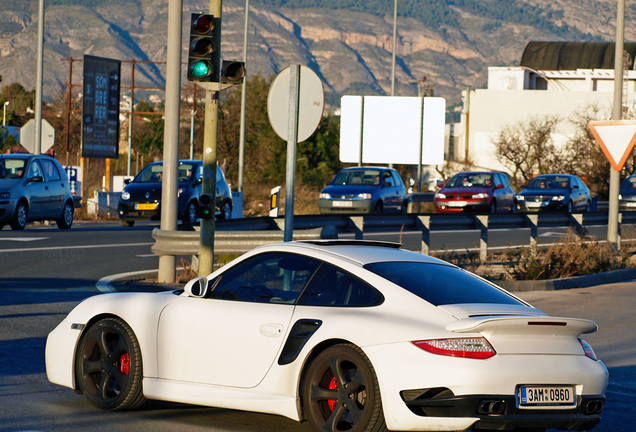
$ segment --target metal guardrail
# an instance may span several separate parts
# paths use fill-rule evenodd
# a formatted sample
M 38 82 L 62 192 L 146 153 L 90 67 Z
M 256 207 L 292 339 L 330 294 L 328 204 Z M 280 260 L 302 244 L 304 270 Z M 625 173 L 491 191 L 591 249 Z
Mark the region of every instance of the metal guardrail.
M 294 217 L 294 240 L 336 239 L 339 233 L 354 233 L 356 239 L 363 239 L 364 233 L 381 232 L 420 231 L 422 235 L 421 253 L 428 254 L 430 249 L 430 235 L 431 231 L 450 230 L 480 230 L 480 258 L 486 259 L 488 244 L 488 230 L 496 228 L 530 228 L 529 246 L 536 248 L 539 227 L 571 227 L 582 233 L 588 225 L 607 224 L 609 215 L 605 212 L 573 213 L 505 214 L 397 214 L 357 216 L 347 215 L 298 215 Z M 285 218 L 261 217 L 241 219 L 217 221 L 216 226 L 214 251 L 218 254 L 241 254 L 259 246 L 283 241 Z M 156 242 L 151 251 L 158 255 L 197 255 L 199 250 L 199 231 L 162 231 L 154 228 L 152 235 Z M 636 212 L 619 213 L 620 224 L 636 224 Z

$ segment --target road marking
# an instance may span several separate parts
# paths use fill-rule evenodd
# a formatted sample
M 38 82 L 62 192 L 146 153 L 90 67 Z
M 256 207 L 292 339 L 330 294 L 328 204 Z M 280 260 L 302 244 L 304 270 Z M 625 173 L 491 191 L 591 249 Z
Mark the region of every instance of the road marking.
M 26 242 L 42 240 L 50 239 L 50 237 L 42 237 L 22 238 L 21 237 L 17 238 L 8 237 L 6 238 L 0 238 L 0 241 L 7 241 Z
M 155 257 L 159 256 L 157 255 L 153 253 L 154 254 L 146 254 L 136 255 L 136 257 Z
M 45 251 L 57 250 L 72 249 L 95 249 L 102 248 L 125 247 L 133 247 L 154 245 L 155 241 L 150 243 L 143 243 L 121 244 L 92 245 L 65 246 L 55 247 L 26 248 L 10 249 L 0 249 L 0 253 L 15 252 Z

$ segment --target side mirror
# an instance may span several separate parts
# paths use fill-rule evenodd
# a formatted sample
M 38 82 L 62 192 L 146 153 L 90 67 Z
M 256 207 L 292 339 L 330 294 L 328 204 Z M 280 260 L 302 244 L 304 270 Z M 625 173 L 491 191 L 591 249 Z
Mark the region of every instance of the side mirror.
M 201 298 L 206 296 L 208 287 L 208 281 L 206 277 L 198 277 L 191 280 L 185 285 L 184 290 L 187 295 L 191 297 L 196 297 Z
M 132 179 L 126 178 L 128 179 L 124 179 L 124 184 L 126 184 L 126 185 L 130 183 L 131 183 Z
M 572 190 L 577 190 L 580 188 L 576 185 L 575 184 L 572 188 Z
M 384 187 L 392 187 L 393 185 L 389 182 L 385 182 L 383 186 Z
M 36 176 L 28 179 L 28 182 L 44 182 L 44 178 L 41 176 Z

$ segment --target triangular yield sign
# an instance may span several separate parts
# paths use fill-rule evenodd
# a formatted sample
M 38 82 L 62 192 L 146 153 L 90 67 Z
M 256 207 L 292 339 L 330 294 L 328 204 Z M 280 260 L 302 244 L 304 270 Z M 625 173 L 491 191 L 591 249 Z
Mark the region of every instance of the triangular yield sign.
M 607 121 L 589 121 L 588 126 L 592 134 L 599 144 L 601 148 L 614 170 L 619 171 L 622 169 L 634 147 L 636 140 L 636 120 L 611 120 Z

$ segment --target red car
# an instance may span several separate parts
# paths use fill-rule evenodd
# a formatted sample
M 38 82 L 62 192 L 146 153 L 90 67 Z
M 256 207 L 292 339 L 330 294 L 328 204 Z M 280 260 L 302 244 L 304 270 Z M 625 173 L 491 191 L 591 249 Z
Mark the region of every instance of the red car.
M 442 189 L 435 194 L 434 203 L 437 212 L 486 212 L 490 213 L 503 212 L 516 212 L 515 192 L 512 188 L 506 174 L 497 172 L 462 172 L 451 178 Z

